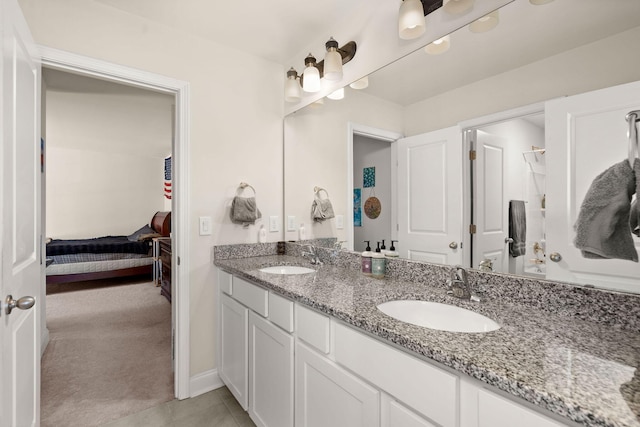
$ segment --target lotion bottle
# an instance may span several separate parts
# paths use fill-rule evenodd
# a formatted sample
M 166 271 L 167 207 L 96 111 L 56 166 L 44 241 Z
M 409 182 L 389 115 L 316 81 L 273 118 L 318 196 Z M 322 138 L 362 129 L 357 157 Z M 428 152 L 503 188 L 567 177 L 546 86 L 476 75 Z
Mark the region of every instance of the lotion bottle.
M 384 255 L 389 258 L 398 258 L 399 256 L 399 252 L 397 252 L 395 246 L 394 247 L 394 242 L 397 243 L 397 240 L 391 240 L 391 245 L 388 251 L 386 251 Z
M 372 261 L 371 265 L 372 271 L 372 277 L 380 279 L 384 278 L 386 269 L 385 266 L 386 259 L 381 252 L 380 243 L 379 241 L 376 249 L 372 256 Z
M 266 231 L 263 224 L 262 226 L 261 224 L 258 237 L 259 243 L 265 243 L 266 241 Z
M 373 253 L 371 251 L 370 245 L 370 241 L 364 241 L 367 245 L 365 250 L 361 256 L 361 270 L 363 275 L 368 276 L 372 276 L 372 257 Z
M 302 223 L 299 228 L 299 240 L 306 240 L 306 231 L 303 223 Z

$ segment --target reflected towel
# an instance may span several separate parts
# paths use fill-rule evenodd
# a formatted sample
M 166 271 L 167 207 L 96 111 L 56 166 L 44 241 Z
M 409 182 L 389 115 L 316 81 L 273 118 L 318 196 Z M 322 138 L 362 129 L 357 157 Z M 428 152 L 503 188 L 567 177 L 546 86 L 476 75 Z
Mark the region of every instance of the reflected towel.
M 334 212 L 330 200 L 326 199 L 320 199 L 317 195 L 314 201 L 313 201 L 311 210 L 312 214 L 312 218 L 317 222 L 321 222 L 327 219 L 334 218 Z
M 636 181 L 634 173 L 626 159 L 606 170 L 596 177 L 590 187 L 581 206 L 577 221 L 575 225 L 576 236 L 574 242 L 576 247 L 582 251 L 583 258 L 597 258 L 630 260 L 638 262 L 638 255 L 634 245 L 630 227 L 631 198 L 636 189 Z
M 634 164 L 634 173 L 636 181 L 636 188 L 635 190 L 636 196 L 635 200 L 631 203 L 630 222 L 630 228 L 633 234 L 640 237 L 640 207 L 638 203 L 638 199 L 640 196 L 640 160 L 635 159 Z
M 524 201 L 518 200 L 511 200 L 509 203 L 509 236 L 512 240 L 509 245 L 509 252 L 513 258 L 525 255 L 526 249 L 526 218 L 525 205 Z
M 231 209 L 231 218 L 232 222 L 241 224 L 246 227 L 250 224 L 254 224 L 257 219 L 261 218 L 261 213 L 257 207 L 256 201 L 255 197 L 244 198 L 246 197 L 235 196 L 232 202 Z

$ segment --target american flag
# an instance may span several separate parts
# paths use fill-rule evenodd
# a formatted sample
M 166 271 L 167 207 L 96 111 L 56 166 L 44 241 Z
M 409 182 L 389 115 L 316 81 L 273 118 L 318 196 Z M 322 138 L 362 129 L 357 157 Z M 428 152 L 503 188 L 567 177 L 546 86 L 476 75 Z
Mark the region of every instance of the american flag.
M 164 195 L 166 199 L 171 199 L 172 187 L 172 158 L 173 157 L 169 156 L 164 159 Z

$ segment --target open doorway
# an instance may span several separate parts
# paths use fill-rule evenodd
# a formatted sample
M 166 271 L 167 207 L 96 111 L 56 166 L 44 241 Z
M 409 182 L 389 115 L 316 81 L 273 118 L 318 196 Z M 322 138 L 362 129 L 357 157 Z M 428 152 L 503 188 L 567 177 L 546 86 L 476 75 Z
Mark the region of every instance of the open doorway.
M 50 344 L 44 353 L 42 365 L 42 425 L 70 424 L 69 416 L 82 426 L 114 419 L 172 399 L 174 395 L 172 364 L 172 312 L 169 298 L 162 297 L 151 272 L 158 269 L 151 246 L 157 238 L 165 239 L 171 246 L 171 214 L 172 207 L 171 168 L 165 176 L 165 166 L 173 153 L 175 95 L 156 92 L 57 70 L 44 68 L 43 73 L 43 136 L 46 142 L 45 222 L 46 236 L 60 242 L 85 241 L 95 242 L 88 253 L 71 252 L 48 257 L 56 274 L 48 275 L 46 316 L 50 334 Z M 113 236 L 123 236 L 125 245 L 135 245 L 132 252 L 121 253 L 119 244 Z M 154 238 L 137 232 L 145 227 L 158 233 Z M 108 240 L 105 251 L 97 242 L 104 238 Z M 77 262 L 66 264 L 65 257 Z M 61 279 L 60 271 L 68 273 Z M 78 254 L 86 257 L 77 261 Z

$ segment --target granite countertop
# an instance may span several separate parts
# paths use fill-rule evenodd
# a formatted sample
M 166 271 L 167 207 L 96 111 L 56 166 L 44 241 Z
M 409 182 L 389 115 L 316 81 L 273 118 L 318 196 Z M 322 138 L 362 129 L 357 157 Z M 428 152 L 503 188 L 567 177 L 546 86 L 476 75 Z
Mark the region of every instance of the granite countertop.
M 316 272 L 311 274 L 281 276 L 258 271 L 262 267 L 276 265 L 310 265 L 306 259 L 285 255 L 270 255 L 256 257 L 216 260 L 215 264 L 224 270 L 263 286 L 281 295 L 309 306 L 402 347 L 412 354 L 433 360 L 585 426 L 640 427 L 640 334 L 632 330 L 626 330 L 591 321 L 550 314 L 525 305 L 497 299 L 474 303 L 449 297 L 441 286 L 391 279 L 378 280 L 364 276 L 351 269 L 331 265 L 315 266 Z M 398 321 L 380 312 L 376 307 L 380 303 L 398 299 L 416 299 L 447 303 L 470 309 L 490 317 L 502 326 L 499 330 L 487 333 L 457 333 L 434 330 Z

